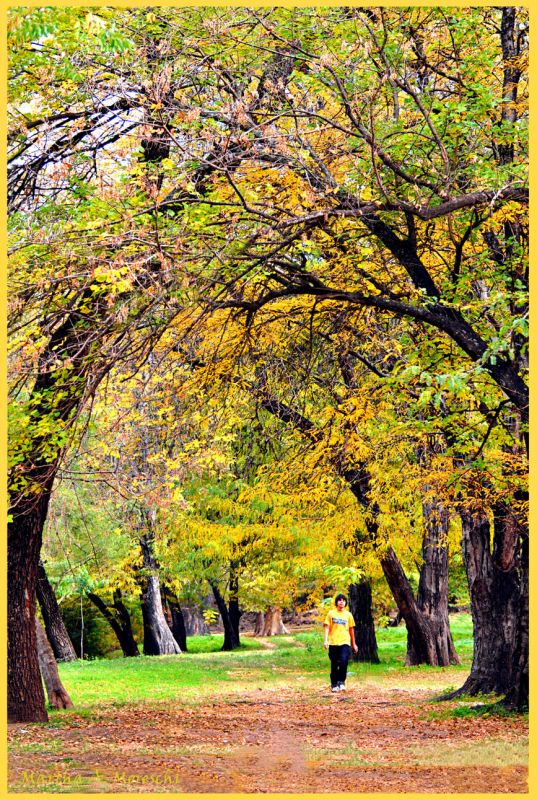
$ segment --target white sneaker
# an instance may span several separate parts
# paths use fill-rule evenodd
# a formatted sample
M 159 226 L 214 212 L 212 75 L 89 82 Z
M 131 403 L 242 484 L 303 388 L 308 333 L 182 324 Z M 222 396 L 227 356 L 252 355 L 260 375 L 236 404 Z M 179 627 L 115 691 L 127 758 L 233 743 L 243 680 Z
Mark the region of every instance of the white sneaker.
M 334 686 L 331 689 L 332 692 L 336 692 L 340 691 L 340 686 L 338 685 Z
M 346 691 L 346 687 L 345 683 L 340 683 L 337 688 L 338 688 L 339 691 Z

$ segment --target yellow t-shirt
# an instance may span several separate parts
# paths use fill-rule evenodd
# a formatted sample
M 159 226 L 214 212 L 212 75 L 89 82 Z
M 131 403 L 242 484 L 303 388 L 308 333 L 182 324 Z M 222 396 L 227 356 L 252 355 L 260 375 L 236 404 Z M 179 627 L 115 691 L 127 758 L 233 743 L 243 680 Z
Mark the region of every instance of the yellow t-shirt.
M 324 624 L 329 625 L 328 639 L 329 645 L 333 645 L 338 646 L 351 643 L 349 631 L 350 627 L 355 627 L 355 622 L 352 614 L 344 608 L 341 612 L 336 608 L 332 608 L 327 614 Z

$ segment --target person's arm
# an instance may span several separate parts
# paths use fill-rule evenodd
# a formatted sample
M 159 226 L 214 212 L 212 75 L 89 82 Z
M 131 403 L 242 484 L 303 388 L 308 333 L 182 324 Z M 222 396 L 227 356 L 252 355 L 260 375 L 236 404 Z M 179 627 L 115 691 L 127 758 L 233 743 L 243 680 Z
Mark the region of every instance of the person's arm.
M 328 637 L 329 635 L 329 631 L 330 627 L 329 624 L 325 623 L 324 626 L 324 645 L 325 649 L 328 649 L 329 645 Z
M 355 654 L 358 653 L 358 646 L 356 645 L 354 633 L 354 627 L 350 627 L 349 630 L 350 637 L 351 641 L 351 647 Z

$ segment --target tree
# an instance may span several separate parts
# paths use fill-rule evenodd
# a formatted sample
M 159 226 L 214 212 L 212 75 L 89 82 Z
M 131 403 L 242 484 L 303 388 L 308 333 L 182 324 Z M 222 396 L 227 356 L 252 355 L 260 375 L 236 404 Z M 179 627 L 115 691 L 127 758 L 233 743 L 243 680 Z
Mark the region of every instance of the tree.
M 505 703 L 514 708 L 525 708 L 528 704 L 528 660 L 524 654 L 526 645 L 520 645 L 520 637 L 527 639 L 526 609 L 528 584 L 527 533 L 522 533 L 520 550 L 506 542 L 505 520 L 495 519 L 491 538 L 491 522 L 486 512 L 466 507 L 461 510 L 464 559 L 468 578 L 474 630 L 474 652 L 471 673 L 458 691 L 444 695 L 448 700 L 461 694 L 479 694 L 494 693 L 506 696 Z M 512 538 L 520 536 L 520 529 L 526 527 L 510 512 L 508 537 Z M 513 625 L 513 620 L 521 620 L 517 626 Z
M 269 606 L 264 615 L 262 631 L 260 635 L 265 636 L 280 635 L 289 633 L 282 620 L 281 609 L 273 606 Z
M 378 652 L 372 608 L 372 593 L 370 581 L 364 580 L 358 583 L 352 583 L 349 587 L 349 609 L 355 621 L 355 640 L 358 647 L 358 653 L 352 656 L 355 661 L 371 663 L 380 663 Z
M 429 622 L 436 652 L 436 663 L 442 666 L 461 662 L 456 652 L 449 625 L 448 606 L 448 549 L 449 515 L 442 505 L 434 499 L 425 501 L 423 506 L 424 516 L 424 533 L 422 545 L 423 564 L 420 570 L 420 577 L 417 596 L 417 605 Z M 420 664 L 419 643 L 416 647 L 413 637 L 409 636 L 407 650 L 407 664 Z
M 161 591 L 167 621 L 173 637 L 179 646 L 181 652 L 187 652 L 187 630 L 185 620 L 182 609 L 176 594 L 169 586 L 163 585 Z
M 45 684 L 50 705 L 53 709 L 68 708 L 73 707 L 73 704 L 60 679 L 58 669 L 52 648 L 47 638 L 45 630 L 36 616 L 35 623 L 36 628 L 37 650 L 40 670 Z
M 138 592 L 131 561 L 131 537 L 124 520 L 121 507 L 114 502 L 116 498 L 103 481 L 111 476 L 103 463 L 97 471 L 90 456 L 95 430 L 99 428 L 99 418 L 97 413 L 95 421 L 89 425 L 80 452 L 66 454 L 55 488 L 48 519 L 44 531 L 43 553 L 46 558 L 60 598 L 67 601 L 71 596 L 83 594 L 96 607 L 111 627 L 125 656 L 139 655 L 129 609 Z
M 87 594 L 88 599 L 98 608 L 112 628 L 116 635 L 124 656 L 127 657 L 134 657 L 139 655 L 138 645 L 134 637 L 129 613 L 122 600 L 121 590 L 116 588 L 113 592 L 113 600 L 112 604 L 108 604 L 98 595 L 94 592 L 88 591 Z
M 58 605 L 54 591 L 49 581 L 43 564 L 40 559 L 38 567 L 38 577 L 36 591 L 44 623 L 47 638 L 53 650 L 55 658 L 59 661 L 71 661 L 76 659 L 76 653 L 67 631 Z
M 143 587 L 141 598 L 144 627 L 144 655 L 164 655 L 177 654 L 181 652 L 179 645 L 175 639 L 165 618 L 162 603 L 160 580 L 158 563 L 153 552 L 154 534 L 141 537 L 140 541 L 142 553 L 144 578 L 142 583 Z
M 527 157 L 525 138 L 525 93 L 526 24 L 511 7 L 496 13 L 477 11 L 487 31 L 478 54 L 455 44 L 467 40 L 477 20 L 442 14 L 434 23 L 443 25 L 441 57 L 423 44 L 433 16 L 355 12 L 369 38 L 366 43 L 372 72 L 351 69 L 339 51 L 320 55 L 289 43 L 288 53 L 310 65 L 318 56 L 321 69 L 311 79 L 329 90 L 322 115 L 308 108 L 294 87 L 308 84 L 304 64 L 284 80 L 288 105 L 277 115 L 263 117 L 274 142 L 285 135 L 285 152 L 275 157 L 254 132 L 259 116 L 259 98 L 232 84 L 243 105 L 236 127 L 249 134 L 252 172 L 233 177 L 228 195 L 241 201 L 230 258 L 240 262 L 242 269 L 228 285 L 228 297 L 217 305 L 245 310 L 248 322 L 267 304 L 275 311 L 281 298 L 312 296 L 318 301 L 376 309 L 409 318 L 433 331 L 435 348 L 444 361 L 464 354 L 470 361 L 459 360 L 458 374 L 471 384 L 478 399 L 486 392 L 493 402 L 485 403 L 484 416 L 506 425 L 507 415 L 494 412 L 508 399 L 509 412 L 519 416 L 521 436 L 527 440 L 527 366 L 526 225 L 525 220 Z M 524 662 L 527 623 L 522 612 L 513 623 L 519 631 L 517 651 Z M 277 204 L 264 192 L 262 201 L 250 185 L 262 181 L 278 188 Z M 502 60 L 501 91 L 494 96 L 494 51 Z M 343 278 L 368 250 L 378 257 L 352 271 L 353 281 L 349 287 Z M 308 130 L 308 121 L 319 118 L 333 133 L 323 138 L 320 129 Z M 523 555 L 524 529 L 511 544 Z M 353 185 L 351 165 L 363 163 Z M 289 136 L 284 122 L 292 120 L 296 134 Z M 368 181 L 365 166 L 371 164 L 375 181 Z M 281 191 L 285 175 L 289 175 L 287 196 Z M 415 54 L 415 62 L 409 64 L 405 49 Z M 298 191 L 303 211 L 297 215 Z M 278 158 L 278 169 L 266 168 Z M 393 18 L 404 24 L 392 27 Z M 490 112 L 494 123 L 489 135 Z M 375 71 L 379 82 L 370 82 Z M 392 123 L 385 123 L 387 109 Z
M 12 294 L 13 450 L 12 492 L 14 515 L 10 535 L 10 716 L 19 716 L 19 674 L 29 688 L 28 713 L 42 719 L 33 627 L 35 580 L 42 526 L 61 453 L 82 407 L 113 364 L 124 358 L 140 365 L 168 326 L 175 325 L 175 346 L 185 360 L 206 358 L 196 350 L 196 332 L 212 311 L 219 326 L 212 341 L 224 339 L 240 311 L 245 315 L 235 330 L 238 351 L 264 321 L 284 316 L 298 342 L 309 337 L 305 316 L 344 317 L 359 334 L 369 320 L 375 333 L 393 322 L 404 346 L 393 339 L 385 354 L 388 380 L 382 398 L 395 397 L 404 420 L 416 429 L 415 407 L 420 407 L 422 432 L 436 428 L 448 439 L 447 458 L 484 462 L 482 483 L 491 479 L 487 456 L 509 441 L 514 457 L 500 456 L 508 489 L 520 489 L 526 454 L 516 451 L 517 439 L 527 445 L 527 262 L 526 11 L 509 8 L 456 11 L 441 9 L 277 9 L 269 12 L 199 9 L 128 10 L 39 9 L 10 15 L 12 57 L 10 194 L 13 237 L 12 268 L 18 290 Z M 521 595 L 518 613 L 511 690 L 520 696 L 527 653 L 525 529 L 522 524 L 510 545 Z M 360 343 L 348 324 L 336 334 L 343 358 Z M 494 476 L 489 499 L 523 506 Z M 341 467 L 360 468 L 359 443 L 350 438 L 352 456 Z M 44 259 L 58 265 L 53 282 L 39 269 Z M 58 86 L 69 94 L 64 107 L 57 108 Z M 24 594 L 31 598 L 28 619 L 22 615 Z
M 11 721 L 41 721 L 47 718 L 38 667 L 35 633 L 35 595 L 40 547 L 52 488 L 66 442 L 81 409 L 114 362 L 133 345 L 133 336 L 144 314 L 155 307 L 154 276 L 161 266 L 136 268 L 127 240 L 123 237 L 120 260 L 125 257 L 140 278 L 135 295 L 128 291 L 132 285 L 112 265 L 119 246 L 94 248 L 90 257 L 83 255 L 77 275 L 72 278 L 73 251 L 48 241 L 48 233 L 25 242 L 24 214 L 11 217 L 17 238 L 15 262 L 18 291 L 12 294 L 13 360 L 25 364 L 24 372 L 15 372 L 12 412 L 10 489 L 11 515 L 8 532 L 8 714 Z M 22 208 L 29 180 L 53 165 L 62 147 L 57 140 L 33 166 L 32 132 L 41 131 L 55 118 L 50 97 L 43 100 L 47 118 L 14 133 L 15 150 L 11 158 L 14 187 L 13 208 Z M 89 208 L 90 223 L 99 225 L 99 191 L 85 183 L 83 191 L 67 197 L 62 208 L 56 196 L 53 176 L 51 184 L 45 179 L 33 220 L 39 224 L 48 218 L 51 229 L 68 207 L 77 223 Z M 55 28 L 40 27 L 49 15 L 56 22 L 63 17 L 53 11 L 33 17 L 17 28 L 15 14 L 15 41 L 11 67 L 16 79 L 11 103 L 19 101 L 19 76 L 28 70 L 32 75 L 42 57 L 39 46 L 31 45 L 26 52 L 26 42 L 37 30 L 54 38 Z M 63 82 L 69 58 L 60 50 L 48 77 L 48 86 Z M 43 250 L 56 262 L 57 271 L 53 280 L 38 267 Z M 97 263 L 91 260 L 100 256 L 100 281 Z M 39 309 L 37 318 L 33 315 L 32 304 Z M 101 121 L 110 113 L 101 109 Z M 117 139 L 126 131 L 121 124 Z M 29 192 L 37 194 L 35 182 Z M 73 37 L 64 28 L 63 37 Z M 81 140 L 75 133 L 70 141 Z M 98 151 L 107 142 L 100 141 Z M 77 11 L 67 16 L 77 18 Z
M 423 503 L 424 537 L 422 551 L 424 559 L 417 602 L 393 548 L 383 545 L 383 537 L 379 532 L 380 508 L 378 502 L 371 500 L 371 474 L 367 463 L 373 448 L 370 443 L 375 436 L 380 414 L 387 412 L 377 405 L 377 418 L 369 420 L 365 410 L 369 401 L 359 395 L 372 391 L 366 382 L 358 379 L 347 356 L 345 363 L 339 358 L 334 359 L 349 396 L 344 400 L 333 388 L 331 400 L 337 400 L 341 423 L 340 429 L 330 412 L 326 435 L 322 424 L 314 424 L 312 420 L 270 394 L 266 384 L 257 387 L 263 408 L 304 435 L 319 453 L 324 451 L 328 468 L 333 470 L 343 478 L 364 510 L 369 546 L 377 550 L 385 576 L 409 629 L 409 643 L 408 660 L 410 664 L 426 663 L 446 665 L 457 661 L 449 629 L 447 585 L 447 531 L 443 530 L 438 518 L 447 516 L 438 502 L 429 500 Z M 358 617 L 367 628 L 362 635 L 362 656 L 367 660 L 375 660 L 374 630 L 370 609 L 365 608 Z M 327 368 L 328 352 L 325 335 L 318 358 L 322 360 L 322 366 L 315 371 L 315 383 L 335 386 Z M 259 372 L 263 357 L 260 342 L 256 340 L 256 371 Z M 310 351 L 308 357 L 313 364 L 314 327 L 312 319 L 310 326 Z M 370 592 L 360 592 L 356 589 L 350 593 L 353 598 L 370 598 Z M 276 369 L 270 357 L 262 363 L 264 372 Z M 293 357 L 287 348 L 285 367 L 288 376 Z M 392 466 L 384 460 L 382 474 L 392 474 Z M 388 447 L 386 438 L 376 440 L 376 446 Z M 393 409 L 388 415 L 392 429 L 395 423 Z M 292 385 L 295 396 L 299 385 L 298 381 Z M 355 467 L 357 452 L 362 463 Z M 304 357 L 304 351 L 299 349 L 299 359 Z M 276 386 L 273 375 L 270 384 Z M 277 326 L 272 325 L 273 337 Z M 374 369 L 377 377 L 382 375 Z M 392 480 L 391 491 L 395 488 Z

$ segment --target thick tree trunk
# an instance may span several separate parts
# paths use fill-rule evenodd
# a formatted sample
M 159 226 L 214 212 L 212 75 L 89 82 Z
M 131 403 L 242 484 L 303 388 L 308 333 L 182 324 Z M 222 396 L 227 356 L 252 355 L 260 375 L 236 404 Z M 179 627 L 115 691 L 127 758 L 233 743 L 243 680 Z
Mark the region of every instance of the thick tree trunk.
M 490 547 L 491 534 L 489 518 L 484 514 L 461 509 L 463 555 L 467 574 L 474 631 L 474 644 L 473 661 L 470 675 L 459 690 L 443 697 L 449 698 L 462 694 L 479 694 L 516 692 L 517 688 L 513 682 L 513 671 L 521 605 L 521 589 L 518 560 L 507 520 L 497 516 L 494 535 L 495 545 L 493 554 Z M 520 664 L 524 659 L 524 637 L 520 636 L 521 651 Z M 507 537 L 512 540 L 509 547 L 506 541 Z
M 144 655 L 163 655 L 178 654 L 182 651 L 174 638 L 165 618 L 162 606 L 160 591 L 160 583 L 158 574 L 152 574 L 147 577 L 141 603 L 144 628 Z
M 513 658 L 511 685 L 507 691 L 503 703 L 507 708 L 520 711 L 526 710 L 529 706 L 529 541 L 528 530 L 521 532 L 519 571 L 520 577 L 520 599 L 519 618 Z
M 174 638 L 178 644 L 182 652 L 187 652 L 187 637 L 185 621 L 182 609 L 175 593 L 168 587 L 163 585 L 161 589 L 162 597 L 164 605 L 164 609 L 168 624 Z
M 259 636 L 263 635 L 264 625 L 265 615 L 264 617 L 264 612 L 260 611 L 256 612 L 256 616 L 254 628 L 254 636 Z
M 40 722 L 48 720 L 37 652 L 35 619 L 37 571 L 43 528 L 46 517 L 50 495 L 50 486 L 39 495 L 21 502 L 19 507 L 13 509 L 13 519 L 8 525 L 8 718 L 9 722 Z
M 264 621 L 262 633 L 261 635 L 266 636 L 289 634 L 289 632 L 283 623 L 281 608 L 272 606 L 269 606 L 265 612 L 264 617 Z
M 38 566 L 38 572 L 36 589 L 37 597 L 40 606 L 48 641 L 51 645 L 57 661 L 72 661 L 78 658 L 64 623 L 54 591 L 49 581 L 43 564 L 40 559 Z
M 240 645 L 240 634 L 234 627 L 231 622 L 230 616 L 225 601 L 218 588 L 215 583 L 210 583 L 211 588 L 220 614 L 224 628 L 224 641 L 222 650 L 226 651 L 230 651 L 239 647 Z
M 380 561 L 384 574 L 407 628 L 408 636 L 412 639 L 415 664 L 421 664 L 438 665 L 435 641 L 429 622 L 419 607 L 413 593 L 412 588 L 394 551 L 390 546 L 385 553 L 381 556 Z
M 50 706 L 54 709 L 63 709 L 73 707 L 73 704 L 60 679 L 57 665 L 54 653 L 43 626 L 36 616 L 35 623 L 38 660 L 41 673 L 46 689 Z
M 141 597 L 141 602 L 144 630 L 144 655 L 165 655 L 178 654 L 182 651 L 173 636 L 165 618 L 161 599 L 160 582 L 157 563 L 153 554 L 151 536 L 141 537 L 141 545 L 145 574 L 143 578 L 143 587 Z
M 195 607 L 182 607 L 186 636 L 203 635 L 207 635 L 211 632 L 206 622 L 200 609 Z
M 138 646 L 134 637 L 131 624 L 130 616 L 122 601 L 121 591 L 116 589 L 113 594 L 113 604 L 110 608 L 99 596 L 92 592 L 87 592 L 88 599 L 98 608 L 112 628 L 117 638 L 123 653 L 124 657 L 132 657 L 139 656 Z
M 472 616 L 474 624 L 474 655 L 471 673 L 461 691 L 467 694 L 487 693 L 491 692 L 502 694 L 510 689 L 514 653 L 516 642 L 516 623 L 519 609 L 520 591 L 515 564 L 506 562 L 503 569 L 495 561 L 490 549 L 490 523 L 486 516 L 472 515 L 462 512 L 463 532 L 463 553 L 469 586 Z M 495 538 L 499 528 L 496 524 Z
M 355 621 L 355 638 L 358 649 L 358 653 L 352 657 L 356 662 L 379 663 L 378 651 L 372 609 L 372 594 L 369 580 L 365 579 L 360 582 L 349 586 L 349 609 Z
M 424 533 L 422 545 L 423 563 L 421 567 L 417 599 L 417 604 L 428 623 L 436 652 L 436 665 L 443 666 L 461 663 L 456 653 L 449 625 L 448 602 L 448 553 L 447 538 L 449 526 L 449 515 L 445 508 L 434 500 L 423 502 L 423 513 Z M 415 646 L 413 633 L 409 630 L 408 634 L 406 663 L 413 666 L 422 663 L 419 659 L 419 648 Z
M 239 636 L 240 619 L 242 615 L 242 612 L 239 607 L 238 599 L 234 597 L 230 597 L 228 605 L 228 609 L 230 622 L 234 630 L 236 635 Z

